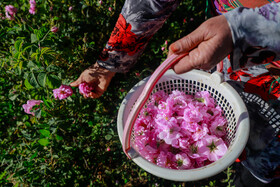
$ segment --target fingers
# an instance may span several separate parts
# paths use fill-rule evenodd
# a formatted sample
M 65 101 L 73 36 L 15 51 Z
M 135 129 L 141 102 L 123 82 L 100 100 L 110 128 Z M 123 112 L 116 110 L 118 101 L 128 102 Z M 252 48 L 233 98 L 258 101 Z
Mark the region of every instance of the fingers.
M 79 85 L 80 83 L 81 85 L 81 78 L 78 78 L 77 80 L 71 83 L 70 84 L 71 87 L 78 87 Z
M 177 63 L 173 66 L 173 71 L 174 69 L 175 73 L 179 74 L 187 72 L 195 68 L 198 68 L 196 64 L 196 61 L 193 61 L 191 56 L 189 55 L 188 55 L 183 58 Z
M 103 90 L 97 86 L 94 90 L 91 90 L 93 91 L 86 96 L 84 95 L 83 94 L 84 98 L 90 98 L 94 99 L 98 98 L 102 96 L 105 90 Z
M 190 51 L 196 47 L 200 43 L 204 40 L 204 34 L 200 31 L 201 29 L 199 28 L 197 29 L 188 35 L 178 40 L 170 45 L 169 50 L 170 53 L 168 54 L 170 55 L 174 53 L 179 54 L 186 53 Z

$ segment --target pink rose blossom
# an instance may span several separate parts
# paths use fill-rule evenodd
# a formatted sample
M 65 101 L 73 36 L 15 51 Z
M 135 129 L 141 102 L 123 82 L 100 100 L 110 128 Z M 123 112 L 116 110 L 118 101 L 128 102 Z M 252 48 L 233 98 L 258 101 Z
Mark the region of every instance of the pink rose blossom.
M 94 85 L 86 83 L 87 82 L 82 82 L 84 83 L 79 84 L 79 92 L 84 95 L 84 96 L 89 97 L 89 93 L 90 94 L 93 89 L 94 91 Z
M 34 15 L 36 12 L 36 1 L 35 0 L 31 0 L 29 1 L 30 5 L 29 13 Z
M 222 136 L 226 135 L 226 127 L 227 121 L 221 116 L 220 116 L 216 118 L 216 120 L 212 122 L 210 126 L 210 130 L 212 134 L 218 136 L 218 137 L 222 137 Z
M 71 5 L 68 10 L 71 11 L 73 10 L 73 7 Z
M 217 138 L 216 136 L 207 135 L 209 136 L 205 136 L 202 140 L 204 142 L 204 146 L 200 147 L 200 152 L 204 155 L 210 160 L 208 161 L 215 161 L 219 159 L 226 153 L 227 149 L 227 147 L 223 140 L 221 138 Z
M 195 94 L 195 98 L 202 102 L 203 103 L 207 106 L 212 107 L 210 108 L 215 107 L 215 103 L 214 99 L 213 99 L 208 91 L 201 91 L 203 92 L 198 92 Z
M 111 12 L 112 11 L 112 7 L 110 7 L 107 9 Z
M 58 30 L 58 27 L 54 26 L 51 28 L 51 32 L 55 33 L 58 32 L 59 28 Z
M 107 152 L 111 151 L 110 147 L 107 147 L 106 151 L 109 151 Z
M 168 41 L 166 39 L 164 44 L 167 45 L 168 45 Z
M 161 50 L 164 51 L 165 49 L 165 47 L 162 47 Z
M 188 156 L 184 153 L 182 154 L 176 154 L 175 157 L 178 170 L 179 169 L 188 169 L 190 168 L 192 164 L 191 165 L 191 161 Z
M 177 123 L 177 122 L 176 118 L 172 117 L 169 119 L 165 117 L 157 120 L 156 121 L 156 122 L 161 129 L 161 131 L 158 135 L 158 138 L 162 139 L 166 142 L 165 143 L 173 146 L 178 148 L 179 146 L 178 138 L 179 138 L 183 135 L 180 133 L 180 129 L 181 129 Z
M 73 93 L 73 91 L 71 87 L 66 85 L 62 85 L 58 88 L 53 90 L 54 97 L 57 99 L 61 100 L 66 98 L 72 95 Z
M 184 119 L 188 122 L 197 123 L 203 120 L 203 116 L 201 112 L 200 113 L 200 109 L 199 106 L 195 106 L 194 104 L 190 103 L 189 105 L 188 103 L 188 107 L 184 110 Z
M 190 143 L 189 138 L 185 138 L 181 137 L 183 138 L 179 138 L 178 143 L 179 141 L 179 146 L 181 149 L 185 149 L 185 150 L 189 149 Z
M 207 134 L 209 131 L 208 126 L 207 128 L 207 124 L 203 123 L 202 125 L 199 125 L 195 132 L 192 134 L 192 137 L 193 141 L 198 141 L 199 139 L 203 139 Z
M 17 9 L 12 5 L 7 5 L 6 7 L 5 5 L 5 10 L 6 18 L 11 19 L 9 20 L 14 20 L 14 17 L 17 11 Z
M 198 160 L 200 162 L 206 160 L 207 160 L 207 156 L 202 154 L 201 150 L 200 152 L 201 147 L 205 146 L 204 145 L 204 142 L 200 140 L 198 141 L 197 141 L 190 145 L 188 150 L 187 152 L 189 157 L 193 159 Z
M 23 104 L 22 106 L 24 110 L 25 113 L 30 114 L 34 116 L 35 116 L 35 112 L 31 111 L 34 110 L 35 110 L 39 108 L 40 103 L 44 103 L 43 102 L 42 100 L 29 100 L 28 99 L 27 104 Z M 33 107 L 36 106 L 38 107 Z
M 209 93 L 204 91 L 196 93 L 195 96 L 187 95 L 183 92 L 176 90 L 168 95 L 162 90 L 152 94 L 149 101 L 141 111 L 139 116 L 136 121 L 134 127 L 134 143 L 135 147 L 142 157 L 159 166 L 172 169 L 189 169 L 202 167 L 215 161 L 223 156 L 227 149 L 222 138 L 225 137 L 227 120 L 223 117 L 221 108 L 215 104 L 214 100 Z
M 101 5 L 104 3 L 102 2 L 104 1 L 100 0 L 99 3 Z

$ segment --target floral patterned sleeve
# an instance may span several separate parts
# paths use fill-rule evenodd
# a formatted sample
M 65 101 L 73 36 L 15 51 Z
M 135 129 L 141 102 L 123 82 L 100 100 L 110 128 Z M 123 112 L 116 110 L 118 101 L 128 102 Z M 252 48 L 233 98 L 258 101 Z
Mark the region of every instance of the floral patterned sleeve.
M 280 54 L 280 3 L 271 3 L 258 8 L 252 9 L 241 7 L 235 9 L 224 14 L 228 22 L 231 29 L 233 40 L 234 45 L 234 49 L 231 61 L 233 70 L 260 64 L 264 64 L 272 61 L 279 60 Z
M 127 72 L 136 62 L 139 56 L 141 55 L 149 40 L 161 27 L 165 21 L 167 19 L 180 3 L 180 0 L 126 0 L 111 36 L 97 62 L 101 66 L 111 71 L 116 72 Z

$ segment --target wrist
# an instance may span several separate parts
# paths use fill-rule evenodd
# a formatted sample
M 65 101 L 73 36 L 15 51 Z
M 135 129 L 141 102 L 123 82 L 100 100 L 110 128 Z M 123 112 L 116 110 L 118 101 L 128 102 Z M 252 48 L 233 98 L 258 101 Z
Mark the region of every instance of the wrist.
M 94 69 L 98 72 L 99 72 L 107 77 L 108 77 L 112 78 L 116 73 L 117 72 L 113 72 L 101 66 L 96 62 L 93 66 L 93 70 Z

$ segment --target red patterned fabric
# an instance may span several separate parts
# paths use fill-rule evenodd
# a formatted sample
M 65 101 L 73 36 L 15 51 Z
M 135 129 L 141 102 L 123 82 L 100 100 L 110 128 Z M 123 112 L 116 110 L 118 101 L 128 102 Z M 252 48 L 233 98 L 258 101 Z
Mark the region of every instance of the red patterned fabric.
M 110 50 L 121 51 L 128 53 L 128 55 L 132 56 L 133 55 L 138 51 L 142 49 L 147 42 L 147 41 L 148 40 L 138 36 L 131 31 L 132 26 L 130 25 L 132 24 L 127 23 L 122 14 L 120 14 L 114 29 L 108 42 L 108 44 L 111 48 L 106 50 Z
M 268 74 L 263 74 L 253 78 L 246 82 L 244 86 L 244 91 L 250 93 L 258 94 L 263 100 L 267 101 L 271 99 L 275 99 L 274 100 L 280 97 L 280 84 L 276 81 L 275 81 L 274 77 L 273 77 L 267 73 Z M 271 87 L 272 85 L 272 89 Z
M 244 72 L 245 71 L 249 69 L 244 69 L 236 71 L 233 71 L 231 67 L 229 67 L 227 71 L 227 72 L 229 75 L 230 79 L 238 81 L 239 81 L 243 80 L 241 79 L 242 75 L 244 77 L 252 77 L 252 75 L 248 73 Z

